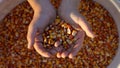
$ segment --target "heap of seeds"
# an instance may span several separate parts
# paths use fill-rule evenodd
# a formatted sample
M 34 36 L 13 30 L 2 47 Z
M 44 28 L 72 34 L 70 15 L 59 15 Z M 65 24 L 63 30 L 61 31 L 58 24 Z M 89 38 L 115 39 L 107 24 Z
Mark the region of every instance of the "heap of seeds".
M 7 15 L 4 19 L 2 24 L 0 24 L 0 68 L 46 68 L 44 67 L 49 68 L 106 68 L 111 62 L 116 53 L 118 46 L 118 34 L 117 30 L 116 25 L 113 19 L 107 10 L 105 9 L 99 4 L 91 0 L 81 0 L 80 8 L 79 10 L 81 14 L 85 17 L 91 26 L 93 30 L 93 32 L 98 36 L 94 39 L 91 39 L 87 37 L 85 37 L 84 44 L 82 48 L 77 55 L 75 59 L 71 59 L 65 58 L 66 59 L 51 58 L 47 59 L 40 56 L 36 51 L 32 50 L 33 51 L 27 49 L 27 42 L 26 38 L 28 26 L 31 20 L 32 20 L 33 14 L 34 13 L 32 8 L 30 6 L 27 1 L 26 1 L 19 5 Z M 55 6 L 59 4 L 58 0 L 51 0 L 52 2 Z M 60 18 L 61 22 L 63 21 Z
M 59 41 L 61 46 L 62 44 L 63 46 L 63 47 L 65 50 L 71 47 L 70 45 L 74 44 L 75 40 L 75 38 L 74 38 L 77 33 L 77 29 L 76 31 L 73 27 L 72 29 L 72 26 L 71 26 L 67 23 L 63 21 L 60 20 L 60 18 L 56 18 L 55 22 L 50 25 L 47 27 L 46 28 L 43 34 L 43 38 L 44 42 L 43 40 L 44 47 L 48 49 L 54 47 L 55 42 Z

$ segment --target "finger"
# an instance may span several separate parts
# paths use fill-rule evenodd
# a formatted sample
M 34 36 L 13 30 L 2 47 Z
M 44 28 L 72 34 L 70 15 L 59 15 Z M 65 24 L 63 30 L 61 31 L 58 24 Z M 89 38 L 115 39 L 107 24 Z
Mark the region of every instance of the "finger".
M 53 55 L 55 55 L 57 52 L 55 48 L 50 49 L 48 51 Z
M 66 50 L 65 50 L 61 53 L 61 57 L 64 58 L 68 57 L 69 54 L 73 48 L 74 45 L 72 45 L 74 44 L 70 45 L 70 48 Z
M 84 38 L 84 32 L 80 32 L 82 31 L 78 32 L 77 36 L 76 37 L 80 38 L 76 41 L 75 45 L 69 55 L 69 58 L 74 58 L 74 56 L 76 56 L 79 51 L 82 47 L 82 45 Z
M 56 56 L 58 57 L 56 58 L 61 58 L 61 53 L 63 49 L 63 48 L 60 44 L 60 46 L 55 48 L 57 52 Z
M 74 46 L 73 43 L 70 48 L 65 51 L 61 53 L 61 57 L 64 58 L 66 58 L 72 50 Z M 85 32 L 81 30 L 80 29 L 75 37 L 76 40 L 75 41 L 80 38 L 81 38 L 82 32 Z
M 41 42 L 43 42 L 42 36 L 41 36 L 39 32 L 37 36 L 36 34 L 35 41 L 34 49 L 35 47 L 35 49 L 41 56 L 46 57 L 50 57 L 53 56 L 49 53 L 51 52 L 46 51 L 48 50 L 44 48 Z
M 61 53 L 61 57 L 64 58 L 66 58 L 67 57 L 71 50 L 69 48 L 68 50 Z
M 37 31 L 35 38 L 35 42 L 39 42 L 37 43 L 43 42 L 42 34 L 40 32 L 38 33 Z
M 78 39 L 85 36 L 85 32 L 83 30 L 79 30 L 74 38 L 77 40 Z
M 34 47 L 35 49 L 41 56 L 46 57 L 51 57 L 52 55 L 43 47 L 42 43 L 37 41 L 36 43 L 35 41 Z
M 35 34 L 36 36 L 37 29 L 34 25 L 30 25 L 28 29 L 27 37 L 28 43 L 28 49 L 32 49 L 35 39 Z
M 71 13 L 71 17 L 73 21 L 80 25 L 81 27 L 86 33 L 88 37 L 94 38 L 95 36 L 92 31 L 92 29 L 91 29 L 89 24 L 88 23 L 86 19 L 85 21 L 85 19 L 79 12 L 75 11 L 76 12 Z
M 63 48 L 61 45 L 59 47 L 55 47 L 55 50 L 58 52 L 62 52 Z

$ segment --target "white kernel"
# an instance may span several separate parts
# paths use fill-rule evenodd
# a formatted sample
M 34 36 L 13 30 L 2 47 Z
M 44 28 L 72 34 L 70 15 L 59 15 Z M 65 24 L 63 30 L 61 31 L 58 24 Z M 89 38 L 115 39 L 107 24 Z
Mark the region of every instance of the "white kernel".
M 71 32 L 70 28 L 67 28 L 67 34 L 71 34 Z

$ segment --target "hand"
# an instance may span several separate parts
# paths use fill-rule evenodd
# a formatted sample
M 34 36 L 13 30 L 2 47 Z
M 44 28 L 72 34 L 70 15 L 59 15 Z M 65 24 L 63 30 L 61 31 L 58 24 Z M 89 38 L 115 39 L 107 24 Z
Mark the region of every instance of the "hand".
M 42 35 L 43 31 L 47 25 L 53 22 L 56 17 L 55 9 L 54 8 L 51 4 L 49 0 L 28 0 L 28 1 L 32 7 L 34 11 L 34 15 L 32 20 L 29 26 L 28 31 L 27 37 L 28 43 L 28 47 L 29 49 L 33 48 L 33 44 L 35 49 L 41 56 L 46 57 L 51 57 L 53 52 L 54 53 L 56 52 L 54 51 L 56 50 L 52 49 L 49 51 L 44 48 L 41 42 L 43 42 Z
M 66 50 L 65 51 L 61 44 L 59 43 L 59 41 L 55 42 L 58 43 L 57 45 L 54 45 L 55 47 L 59 48 L 59 51 L 57 51 L 57 58 L 61 58 L 62 57 L 62 58 L 66 58 L 66 57 L 72 58 L 75 57 L 79 51 L 82 48 L 82 44 L 85 36 L 85 34 L 83 30 L 78 30 L 77 35 L 74 38 L 77 40 L 75 42 L 74 44 L 70 44 L 71 47 L 69 49 Z M 57 50 L 58 50 L 58 49 Z
M 61 57 L 65 58 L 66 57 L 73 58 L 75 55 L 76 57 L 76 55 L 81 48 L 82 47 L 82 43 L 84 39 L 84 32 L 80 30 L 82 29 L 79 28 L 82 28 L 85 32 L 88 37 L 94 38 L 95 36 L 92 31 L 88 23 L 85 19 L 79 12 L 77 9 L 79 5 L 80 1 L 81 0 L 62 0 L 62 2 L 59 8 L 59 13 L 60 17 L 70 24 L 76 29 L 78 30 L 78 33 L 76 37 L 79 39 L 76 41 L 76 43 L 73 48 L 68 49 L 68 50 L 61 53 L 61 55 L 60 53 L 58 57 L 60 58 Z

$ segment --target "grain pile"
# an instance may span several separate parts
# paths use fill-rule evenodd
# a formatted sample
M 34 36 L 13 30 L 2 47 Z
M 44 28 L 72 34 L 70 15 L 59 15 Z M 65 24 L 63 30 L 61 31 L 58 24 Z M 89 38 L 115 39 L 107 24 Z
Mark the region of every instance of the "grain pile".
M 59 42 L 55 44 L 59 44 L 63 46 L 61 47 L 65 48 L 63 49 L 66 50 L 69 48 L 70 48 L 74 47 L 70 45 L 75 44 L 76 39 L 77 40 L 75 37 L 77 34 L 77 30 L 74 29 L 74 28 L 64 21 L 61 21 L 59 17 L 57 17 L 55 21 L 47 27 L 46 28 L 43 34 L 43 44 L 45 48 L 50 49 L 54 47 L 58 47 L 59 46 L 54 46 L 55 42 Z
M 32 51 L 27 49 L 27 42 L 26 37 L 28 26 L 31 20 L 32 20 L 33 14 L 34 13 L 27 1 L 26 1 L 19 5 L 7 15 L 4 19 L 2 24 L 0 24 L 0 68 L 106 68 L 111 62 L 116 53 L 118 46 L 118 34 L 117 29 L 115 23 L 113 19 L 107 10 L 105 9 L 99 4 L 91 0 L 81 0 L 79 10 L 82 15 L 86 17 L 87 20 L 92 27 L 93 32 L 98 36 L 94 39 L 91 39 L 85 36 L 84 45 L 74 60 L 66 58 L 66 59 L 51 58 L 47 59 L 40 56 L 36 51 L 32 50 Z M 57 1 L 59 0 L 51 0 L 52 2 L 56 7 L 56 8 L 58 7 L 60 2 Z M 60 20 L 62 21 L 61 18 Z

